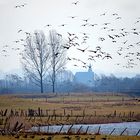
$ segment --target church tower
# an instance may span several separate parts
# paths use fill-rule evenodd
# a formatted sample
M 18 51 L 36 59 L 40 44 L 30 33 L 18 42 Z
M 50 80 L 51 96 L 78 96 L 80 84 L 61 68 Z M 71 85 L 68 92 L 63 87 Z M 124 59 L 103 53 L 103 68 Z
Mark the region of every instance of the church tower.
M 94 71 L 93 73 L 91 63 L 88 67 L 88 71 L 86 72 L 76 72 L 74 79 L 75 82 L 78 83 L 83 84 L 87 86 L 92 87 L 94 86 Z
M 93 72 L 92 69 L 91 63 L 88 67 L 88 72 Z

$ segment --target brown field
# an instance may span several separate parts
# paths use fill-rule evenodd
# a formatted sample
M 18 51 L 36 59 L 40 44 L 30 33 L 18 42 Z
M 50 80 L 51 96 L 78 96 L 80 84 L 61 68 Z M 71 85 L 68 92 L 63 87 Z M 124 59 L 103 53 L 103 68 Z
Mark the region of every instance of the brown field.
M 68 135 L 70 136 L 66 135 L 56 135 L 50 136 L 49 134 L 49 136 L 45 135 L 28 135 L 24 134 L 26 135 L 22 135 L 8 136 L 0 136 L 0 140 L 18 140 L 16 139 L 21 140 L 49 140 L 50 137 L 53 138 L 50 140 L 68 140 L 69 137 L 70 139 L 71 140 L 140 140 L 140 136 L 112 136 L 96 135 L 98 136 L 94 135 Z M 27 136 L 26 138 L 24 137 Z
M 95 94 L 87 94 L 89 93 L 83 94 L 74 94 L 72 93 L 68 95 L 54 95 L 52 94 L 48 95 L 44 94 L 22 95 L 24 94 L 18 95 L 0 95 L 0 129 L 8 128 L 8 130 L 12 130 L 18 120 L 18 124 L 23 123 L 24 127 L 22 130 L 23 132 L 33 126 L 39 125 L 43 125 L 60 124 L 58 125 L 67 124 L 78 124 L 83 123 L 87 124 L 94 123 L 104 123 L 115 122 L 140 121 L 140 98 L 132 97 L 127 95 L 110 93 L 106 94 L 102 93 L 98 94 L 94 93 Z M 117 140 L 136 140 L 140 139 L 140 137 L 132 136 L 108 136 L 108 139 Z M 12 136 L 0 136 L 0 140 L 9 140 L 9 139 L 13 140 L 16 138 Z M 65 139 L 63 135 L 55 135 L 53 140 Z M 81 136 L 81 140 L 86 138 L 90 139 L 91 137 L 95 137 L 90 135 L 84 135 L 86 136 Z M 32 109 L 34 111 L 34 115 L 29 115 L 29 109 Z M 38 140 L 41 139 L 41 136 L 36 135 L 34 140 Z M 96 140 L 100 139 L 104 136 L 96 136 L 96 138 Z M 75 136 L 71 136 L 73 140 L 76 139 Z M 20 139 L 24 139 L 23 136 L 20 136 Z M 28 137 L 29 140 L 33 138 Z M 45 137 L 47 140 L 47 136 L 42 136 Z M 12 109 L 12 114 L 11 112 Z

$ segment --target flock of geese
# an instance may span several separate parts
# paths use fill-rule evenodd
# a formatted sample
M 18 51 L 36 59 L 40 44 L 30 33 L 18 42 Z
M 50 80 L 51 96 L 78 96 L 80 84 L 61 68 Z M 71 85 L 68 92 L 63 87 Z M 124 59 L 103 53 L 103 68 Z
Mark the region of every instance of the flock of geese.
M 67 18 L 71 19 L 71 21 L 78 21 L 77 23 L 83 22 L 79 26 L 83 32 L 84 28 L 86 28 L 86 32 L 89 27 L 89 30 L 99 28 L 99 32 L 104 32 L 107 34 L 103 36 L 99 36 L 97 40 L 97 41 L 101 42 L 98 44 L 108 41 L 111 43 L 118 45 L 118 47 L 115 47 L 116 51 L 116 56 L 126 60 L 126 64 L 125 65 L 123 64 L 122 66 L 121 62 L 119 62 L 114 65 L 120 66 L 126 68 L 133 68 L 139 64 L 140 60 L 140 41 L 134 42 L 135 43 L 130 42 L 129 37 L 131 36 L 134 38 L 139 38 L 140 36 L 140 32 L 138 28 L 135 26 L 138 26 L 140 22 L 140 17 L 136 18 L 133 24 L 134 28 L 130 29 L 126 28 L 127 27 L 121 28 L 113 28 L 109 25 L 113 24 L 111 22 L 99 23 L 93 23 L 91 22 L 91 18 L 79 19 L 80 18 L 74 15 L 75 16 L 68 16 Z M 68 29 L 66 28 L 68 24 L 62 23 L 64 24 L 58 25 L 58 28 L 62 28 L 66 31 L 67 37 L 67 43 L 62 45 L 62 47 L 68 51 L 70 50 L 74 50 L 78 52 L 78 54 L 81 53 L 81 55 L 85 54 L 86 58 L 86 60 L 79 59 L 77 55 L 77 57 L 73 57 L 67 56 L 67 60 L 72 62 L 74 67 L 78 67 L 87 68 L 89 63 L 95 62 L 99 59 L 103 60 L 106 59 L 110 59 L 110 60 L 114 59 L 114 54 L 109 53 L 105 51 L 103 46 L 99 45 L 95 47 L 93 47 L 89 46 L 88 42 L 92 39 L 91 36 L 90 32 L 92 31 L 88 32 L 73 33 L 66 30 Z M 111 13 L 106 12 L 99 14 L 98 18 L 106 17 L 107 19 L 107 15 L 110 14 L 110 15 L 116 23 L 116 27 L 117 27 L 117 23 L 123 19 L 118 13 Z M 21 45 L 26 46 L 25 43 L 25 39 L 22 38 L 17 40 L 13 41 L 17 47 L 12 47 L 11 49 L 18 52 L 19 55 L 22 55 L 22 50 L 20 46 Z M 2 48 L 1 53 L 4 57 L 8 57 L 9 55 L 8 53 L 9 45 L 4 45 Z M 30 33 L 25 31 L 21 29 L 19 29 L 18 31 L 17 29 L 17 34 L 25 34 L 27 38 L 30 34 Z M 74 1 L 70 4 L 76 8 L 80 7 L 80 1 Z M 20 5 L 16 5 L 14 8 L 18 9 L 19 8 L 23 8 L 28 5 L 25 3 Z M 48 29 L 54 25 L 50 24 L 46 24 L 44 27 L 45 29 L 48 28 Z M 59 37 L 63 35 L 58 33 Z M 80 65 L 78 64 L 81 63 Z

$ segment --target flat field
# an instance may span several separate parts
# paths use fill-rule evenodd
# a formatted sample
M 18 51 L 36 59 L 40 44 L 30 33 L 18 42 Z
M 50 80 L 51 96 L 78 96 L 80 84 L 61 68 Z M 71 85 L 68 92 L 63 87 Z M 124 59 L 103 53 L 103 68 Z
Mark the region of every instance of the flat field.
M 6 128 L 10 131 L 14 128 L 17 121 L 18 121 L 19 125 L 23 123 L 24 129 L 22 127 L 22 131 L 28 129 L 33 126 L 44 125 L 51 125 L 55 124 L 59 125 L 72 124 L 89 124 L 102 123 L 121 122 L 140 121 L 140 97 L 135 97 L 129 96 L 125 94 L 105 93 L 78 93 L 74 94 L 73 92 L 68 94 L 60 94 L 56 95 L 52 94 L 28 94 L 0 95 L 0 129 Z M 140 136 L 107 136 L 107 139 L 118 140 L 136 140 L 140 139 Z M 88 139 L 92 139 L 92 137 L 95 137 L 95 140 L 101 139 L 105 136 L 99 135 L 100 136 L 94 135 L 90 135 L 86 134 L 81 136 L 81 140 Z M 0 140 L 7 140 L 11 139 L 12 140 L 17 139 L 15 136 L 11 136 L 0 136 Z M 64 135 L 54 135 L 53 140 L 66 139 Z M 35 140 L 39 140 L 43 137 L 48 140 L 48 136 L 35 135 Z M 70 136 L 73 140 L 77 139 L 74 135 Z M 18 139 L 22 139 L 24 139 L 23 133 Z M 28 139 L 30 140 L 32 136 L 29 136 Z
M 140 98 L 135 98 L 127 95 L 119 94 L 112 94 L 110 93 L 106 94 L 102 93 L 98 94 L 97 93 L 89 94 L 88 93 L 82 94 L 79 93 L 75 94 L 72 93 L 68 95 L 64 94 L 65 95 L 58 95 L 56 96 L 52 94 L 48 95 L 44 94 L 24 95 L 1 95 L 0 98 L 0 110 L 3 110 L 8 109 L 9 111 L 12 110 L 10 109 L 19 111 L 20 110 L 25 110 L 23 111 L 30 109 L 38 110 L 38 108 L 39 108 L 46 112 L 47 109 L 49 115 L 50 114 L 54 113 L 54 109 L 55 110 L 55 114 L 60 114 L 62 115 L 65 110 L 65 115 L 67 115 L 73 113 L 73 115 L 81 115 L 85 109 L 85 115 L 107 115 L 111 114 L 122 115 L 128 115 L 129 113 L 138 114 L 140 113 Z

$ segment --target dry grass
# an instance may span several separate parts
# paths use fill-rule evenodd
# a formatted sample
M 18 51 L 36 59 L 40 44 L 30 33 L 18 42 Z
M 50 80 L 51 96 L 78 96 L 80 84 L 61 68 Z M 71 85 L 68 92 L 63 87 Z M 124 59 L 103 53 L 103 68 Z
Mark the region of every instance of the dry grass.
M 83 94 L 73 95 L 74 94 L 67 96 L 68 95 L 48 98 L 46 99 L 45 97 L 43 98 L 21 98 L 22 96 L 11 95 L 9 96 L 0 96 L 0 110 L 8 109 L 9 111 L 10 109 L 17 110 L 26 110 L 29 108 L 31 108 L 37 110 L 39 106 L 42 110 L 56 110 L 58 114 L 62 114 L 64 109 L 66 109 L 67 114 L 68 113 L 72 110 L 75 112 L 73 113 L 78 115 L 84 109 L 86 109 L 86 114 L 91 115 L 93 115 L 95 112 L 99 115 L 104 115 L 113 113 L 115 110 L 119 113 L 124 113 L 124 111 L 127 115 L 130 111 L 132 111 L 136 113 L 140 113 L 140 102 L 136 101 L 138 100 L 133 100 L 133 98 L 128 96 L 117 95 L 109 94 L 108 95 L 102 94 L 96 95 L 98 94 Z
M 137 100 L 129 96 L 120 94 L 94 94 L 82 94 L 78 93 L 80 94 L 60 95 L 56 96 L 52 95 L 48 95 L 47 99 L 45 94 L 37 95 L 39 94 L 34 94 L 34 98 L 32 95 L 1 95 L 0 98 L 0 111 L 3 110 L 8 109 L 8 113 L 7 116 L 9 114 L 11 109 L 15 111 L 15 110 L 20 112 L 21 110 L 26 111 L 30 108 L 31 109 L 38 110 L 38 107 L 42 109 L 44 114 L 46 115 L 46 109 L 48 112 L 48 116 L 42 117 L 12 117 L 8 120 L 11 124 L 10 123 L 11 128 L 16 122 L 17 121 L 24 124 L 27 128 L 29 128 L 33 125 L 40 124 L 46 125 L 44 124 L 68 124 L 85 122 L 86 123 L 100 123 L 113 122 L 130 121 L 140 121 L 140 117 L 136 120 L 135 120 L 135 116 L 131 118 L 125 116 L 128 116 L 129 116 L 130 112 L 134 112 L 134 115 L 140 114 L 140 104 L 139 99 Z M 93 138 L 95 138 L 95 140 L 102 140 L 102 138 L 108 138 L 105 140 L 140 140 L 140 136 L 109 136 L 97 135 L 99 136 L 91 135 L 80 135 L 81 139 L 79 140 L 89 140 Z M 27 135 L 29 136 L 25 139 L 23 134 L 20 134 L 19 137 L 15 138 L 17 136 L 1 136 L 0 134 L 0 140 L 18 140 L 16 139 L 22 140 L 26 139 L 31 140 L 40 140 L 41 138 L 45 138 L 45 140 L 47 140 L 49 136 L 45 135 L 37 135 L 33 138 L 32 139 L 32 135 Z M 61 140 L 66 139 L 64 135 L 54 135 L 52 140 Z M 120 116 L 126 115 L 123 117 L 109 117 L 109 115 L 113 116 L 114 112 L 115 111 L 116 111 L 117 116 L 122 115 Z M 58 117 L 54 118 L 54 117 L 48 120 L 49 116 L 53 115 L 54 111 L 55 109 L 55 113 Z M 76 136 L 75 135 L 71 135 L 71 140 L 78 140 Z M 82 117 L 78 117 L 77 121 L 75 121 L 77 115 L 81 116 Z M 1 116 L 0 119 L 5 119 L 6 117 Z M 68 119 L 67 115 L 72 116 Z M 86 116 L 83 120 L 83 116 L 85 115 Z M 3 125 L 0 125 L 1 128 L 3 128 Z M 59 117 L 60 116 L 58 115 L 63 116 L 63 118 Z
M 21 122 L 29 123 L 31 125 L 27 125 L 27 127 L 33 125 L 39 124 L 43 125 L 54 124 L 63 124 L 84 123 L 107 123 L 112 122 L 133 121 L 140 121 L 140 102 L 129 96 L 120 94 L 95 94 L 82 94 L 78 93 L 80 94 L 60 95 L 56 96 L 52 94 L 47 96 L 49 97 L 47 99 L 45 94 L 43 94 L 25 95 L 6 95 L 0 96 L 0 110 L 3 110 L 8 109 L 8 113 L 6 114 L 9 114 L 11 110 L 21 112 L 21 110 L 26 111 L 26 113 L 29 108 L 38 111 L 38 108 L 42 108 L 44 117 L 23 117 Z M 129 117 L 130 112 L 134 112 L 133 116 Z M 116 117 L 114 117 L 114 112 L 116 112 Z M 14 122 L 16 121 L 9 121 L 11 120 L 8 121 L 16 123 Z M 75 117 L 79 116 L 77 119 Z M 56 119 L 54 116 L 56 115 Z M 67 117 L 70 116 L 72 117 Z M 54 114 L 55 111 L 55 115 Z

